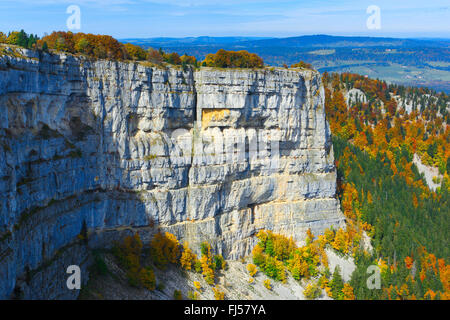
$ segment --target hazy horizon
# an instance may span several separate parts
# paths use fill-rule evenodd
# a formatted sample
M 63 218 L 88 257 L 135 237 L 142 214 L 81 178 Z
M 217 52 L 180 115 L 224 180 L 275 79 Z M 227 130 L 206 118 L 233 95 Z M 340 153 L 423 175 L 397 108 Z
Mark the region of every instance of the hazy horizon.
M 416 0 L 391 2 L 386 0 L 368 1 L 343 0 L 337 4 L 331 0 L 315 1 L 307 1 L 231 0 L 227 1 L 207 0 L 192 0 L 188 1 L 170 0 L 46 0 L 1 0 L 0 5 L 0 29 L 4 32 L 21 29 L 41 36 L 52 31 L 68 30 L 66 22 L 70 15 L 66 10 L 70 5 L 77 5 L 81 12 L 81 28 L 71 31 L 101 34 L 108 34 L 120 39 L 165 37 L 176 38 L 207 36 L 214 37 L 235 36 L 281 38 L 306 35 L 323 34 L 339 36 L 359 36 L 405 38 L 450 38 L 449 20 L 450 16 L 450 7 L 447 0 L 436 0 L 425 2 Z M 369 29 L 366 22 L 372 14 L 366 10 L 375 4 L 380 10 L 380 29 Z
M 344 37 L 359 37 L 382 38 L 402 39 L 425 40 L 441 40 L 450 41 L 450 37 L 409 37 L 393 36 L 371 35 L 366 35 L 344 34 L 335 34 L 313 33 L 308 34 L 304 34 L 285 36 L 252 36 L 232 35 L 214 36 L 206 35 L 184 36 L 162 36 L 140 37 L 125 37 L 117 38 L 118 40 L 137 39 L 179 39 L 200 38 L 204 37 L 215 38 L 243 38 L 266 39 L 279 39 L 300 37 L 307 36 L 321 36 Z

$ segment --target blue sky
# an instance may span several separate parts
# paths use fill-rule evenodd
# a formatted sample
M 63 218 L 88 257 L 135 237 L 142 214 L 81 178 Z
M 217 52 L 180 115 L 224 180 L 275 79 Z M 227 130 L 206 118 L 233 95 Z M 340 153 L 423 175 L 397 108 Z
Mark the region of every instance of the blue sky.
M 79 5 L 81 12 L 81 32 L 108 34 L 118 38 L 173 37 L 198 36 L 258 36 L 283 37 L 310 34 L 355 35 L 404 37 L 435 37 L 450 38 L 450 0 L 392 0 L 388 1 L 382 0 L 357 1 L 343 0 L 338 1 L 322 0 L 273 1 L 259 0 L 137 0 L 0 0 L 0 30 L 4 32 L 21 28 L 39 35 L 56 30 L 67 30 L 66 21 L 69 16 L 66 12 L 67 7 L 72 4 Z M 366 12 L 368 5 L 378 5 L 381 10 L 381 30 L 368 30 L 365 22 L 369 16 Z

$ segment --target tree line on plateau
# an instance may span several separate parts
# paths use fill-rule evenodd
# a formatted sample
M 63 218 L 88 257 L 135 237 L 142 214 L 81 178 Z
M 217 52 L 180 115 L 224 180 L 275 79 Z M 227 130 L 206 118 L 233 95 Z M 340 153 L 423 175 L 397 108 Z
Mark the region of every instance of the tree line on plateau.
M 191 65 L 197 67 L 202 66 L 224 68 L 260 68 L 264 67 L 263 59 L 255 54 L 244 51 L 228 51 L 221 49 L 215 54 L 208 54 L 203 62 L 197 61 L 196 57 L 185 54 L 181 56 L 177 52 L 167 53 L 161 49 L 157 50 L 152 48 L 146 50 L 139 46 L 129 43 L 123 44 L 111 36 L 105 35 L 99 35 L 58 31 L 45 36 L 41 39 L 36 35 L 28 34 L 22 30 L 10 32 L 8 35 L 0 32 L 0 43 L 16 45 L 29 49 L 36 49 L 46 51 L 53 50 L 59 52 L 65 52 L 73 54 L 77 54 L 100 59 L 147 61 L 154 64 L 161 64 L 165 63 L 184 66 Z

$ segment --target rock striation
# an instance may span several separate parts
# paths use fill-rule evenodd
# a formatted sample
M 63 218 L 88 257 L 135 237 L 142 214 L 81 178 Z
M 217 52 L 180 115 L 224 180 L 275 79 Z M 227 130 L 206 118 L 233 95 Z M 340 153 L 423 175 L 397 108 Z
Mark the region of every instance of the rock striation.
M 235 259 L 250 253 L 256 241 L 254 236 L 260 229 L 269 229 L 303 241 L 308 227 L 317 235 L 330 226 L 340 227 L 344 222 L 336 195 L 336 176 L 329 128 L 325 117 L 323 89 L 319 72 L 308 70 L 268 69 L 257 70 L 191 69 L 153 67 L 138 63 L 96 60 L 62 54 L 48 54 L 22 49 L 3 48 L 0 62 L 0 298 L 20 297 L 38 299 L 75 298 L 79 292 L 66 289 L 67 265 L 79 265 L 83 275 L 88 273 L 91 249 L 110 246 L 113 241 L 133 229 L 147 242 L 158 229 L 174 233 L 181 242 L 187 241 L 194 250 L 198 250 L 201 241 L 207 241 L 228 259 Z

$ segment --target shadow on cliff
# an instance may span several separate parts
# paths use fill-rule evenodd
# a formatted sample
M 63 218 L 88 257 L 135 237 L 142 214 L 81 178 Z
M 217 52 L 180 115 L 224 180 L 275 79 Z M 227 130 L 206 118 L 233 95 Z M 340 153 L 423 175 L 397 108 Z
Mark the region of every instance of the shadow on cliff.
M 105 101 L 111 98 L 103 95 L 104 79 L 96 79 L 94 62 L 86 59 L 81 62 L 69 56 L 65 61 L 60 61 L 61 56 L 39 53 L 39 70 L 34 70 L 25 64 L 19 66 L 10 64 L 5 73 L 9 81 L 0 100 L 8 119 L 2 123 L 1 141 L 4 148 L 0 154 L 5 164 L 2 168 L 5 184 L 2 200 L 2 209 L 7 208 L 0 225 L 0 257 L 1 285 L 0 298 L 25 299 L 72 299 L 78 296 L 79 290 L 69 290 L 66 284 L 69 276 L 67 266 L 75 265 L 80 267 L 82 286 L 87 284 L 90 267 L 93 263 L 92 249 L 110 248 L 113 242 L 138 231 L 145 244 L 149 242 L 158 228 L 147 214 L 147 209 L 139 191 L 127 188 L 124 182 L 131 173 L 120 156 L 123 151 L 119 150 L 122 142 L 114 141 L 111 128 L 106 128 L 104 119 L 113 115 L 105 109 Z M 118 69 L 119 62 L 105 62 L 106 66 Z M 20 74 L 22 84 L 18 86 L 12 82 Z M 132 127 L 132 120 L 128 117 L 123 125 Z

